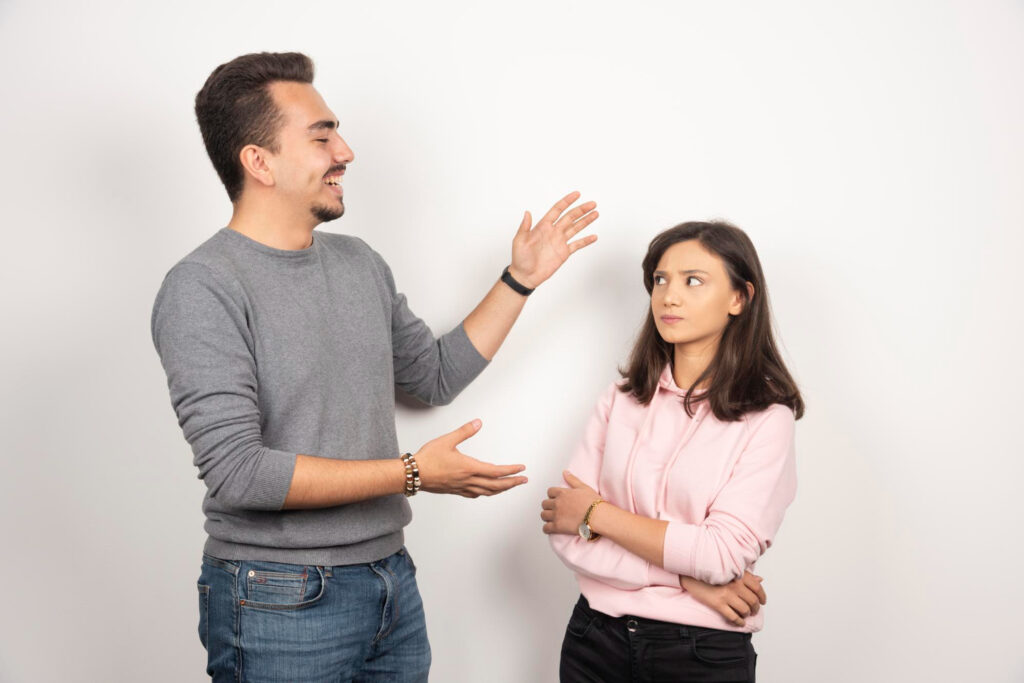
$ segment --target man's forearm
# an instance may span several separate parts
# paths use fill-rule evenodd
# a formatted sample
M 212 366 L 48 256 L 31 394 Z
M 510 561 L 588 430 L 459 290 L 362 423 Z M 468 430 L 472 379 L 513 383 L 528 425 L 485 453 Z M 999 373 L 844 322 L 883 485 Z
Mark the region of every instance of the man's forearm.
M 526 301 L 526 297 L 515 292 L 507 285 L 499 280 L 493 286 L 472 312 L 464 319 L 463 326 L 466 334 L 478 352 L 489 361 L 493 358 L 516 321 Z
M 283 508 L 288 509 L 303 509 L 331 507 L 404 492 L 405 488 L 405 468 L 401 459 L 353 461 L 332 459 L 300 454 L 297 458 L 289 490 Z

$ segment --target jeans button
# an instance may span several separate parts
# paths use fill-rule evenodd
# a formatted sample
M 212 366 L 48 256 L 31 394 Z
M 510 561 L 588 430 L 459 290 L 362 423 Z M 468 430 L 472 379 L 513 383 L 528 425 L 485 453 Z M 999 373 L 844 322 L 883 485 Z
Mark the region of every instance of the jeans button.
M 637 621 L 633 619 L 629 619 L 626 624 L 627 630 L 631 633 L 635 633 L 638 627 Z
M 255 572 L 254 570 L 250 570 L 248 573 L 248 577 L 253 577 L 255 576 Z

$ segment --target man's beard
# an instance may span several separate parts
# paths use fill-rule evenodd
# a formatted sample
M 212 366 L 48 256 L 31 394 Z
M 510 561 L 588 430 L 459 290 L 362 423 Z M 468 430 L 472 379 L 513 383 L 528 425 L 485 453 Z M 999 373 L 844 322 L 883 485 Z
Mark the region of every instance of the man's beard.
M 332 221 L 341 217 L 344 213 L 345 208 L 343 202 L 339 200 L 338 205 L 333 207 L 321 205 L 315 205 L 311 207 L 311 211 L 314 217 L 321 223 Z

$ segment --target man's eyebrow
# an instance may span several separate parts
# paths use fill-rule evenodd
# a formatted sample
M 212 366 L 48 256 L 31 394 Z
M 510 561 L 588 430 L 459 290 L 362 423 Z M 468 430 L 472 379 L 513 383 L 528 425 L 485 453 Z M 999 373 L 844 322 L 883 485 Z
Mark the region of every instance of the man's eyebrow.
M 307 129 L 308 132 L 316 132 L 324 130 L 332 130 L 337 129 L 340 125 L 338 121 L 326 120 L 320 120 L 310 125 Z

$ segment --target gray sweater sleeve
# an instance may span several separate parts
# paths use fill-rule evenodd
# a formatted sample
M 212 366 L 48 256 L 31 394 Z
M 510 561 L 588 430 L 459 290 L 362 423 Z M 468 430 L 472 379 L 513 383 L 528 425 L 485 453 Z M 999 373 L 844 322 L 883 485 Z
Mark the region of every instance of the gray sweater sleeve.
M 280 510 L 288 493 L 297 454 L 267 448 L 262 443 L 253 342 L 246 321 L 246 314 L 239 295 L 235 295 L 215 277 L 212 270 L 201 264 L 182 262 L 168 273 L 155 301 L 151 323 L 153 339 L 168 379 L 171 401 L 186 439 L 192 448 L 199 476 L 209 488 L 209 495 L 226 508 L 254 510 Z
M 427 325 L 409 309 L 405 295 L 398 293 L 391 270 L 380 256 L 374 252 L 375 257 L 384 274 L 391 297 L 392 305 L 391 323 L 395 382 L 400 389 L 426 403 L 435 406 L 449 404 L 489 363 L 473 345 L 461 324 L 446 334 L 436 339 Z

